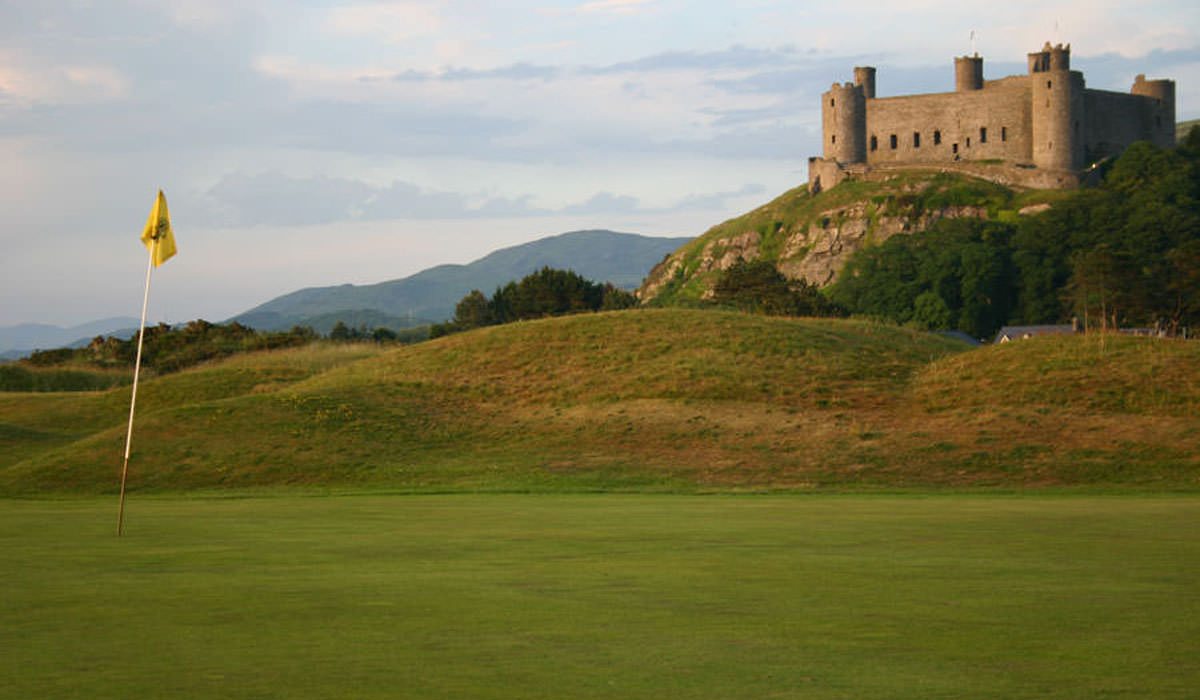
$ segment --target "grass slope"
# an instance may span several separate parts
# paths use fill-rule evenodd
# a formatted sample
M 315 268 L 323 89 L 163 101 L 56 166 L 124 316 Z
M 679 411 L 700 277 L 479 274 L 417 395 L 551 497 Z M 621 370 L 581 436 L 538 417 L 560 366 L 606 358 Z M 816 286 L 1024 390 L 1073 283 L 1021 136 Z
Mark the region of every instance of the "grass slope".
M 1122 337 L 1036 339 L 968 352 L 955 341 L 885 325 L 856 321 L 767 318 L 734 313 L 657 309 L 559 318 L 488 328 L 398 349 L 320 347 L 247 357 L 153 380 L 142 395 L 132 464 L 134 489 L 175 490 L 288 486 L 383 487 L 412 491 L 506 491 L 952 488 L 1070 486 L 1194 489 L 1200 485 L 1200 343 Z M 127 390 L 87 395 L 0 395 L 0 493 L 111 492 L 120 465 Z
M 0 569 L 6 572 L 5 595 L 0 596 L 0 698 L 199 698 L 914 698 L 1192 698 L 1200 684 L 1200 529 L 1197 497 L 1116 498 L 540 496 L 461 496 L 232 499 L 136 499 L 130 503 L 127 537 L 113 536 L 115 500 L 0 501 Z

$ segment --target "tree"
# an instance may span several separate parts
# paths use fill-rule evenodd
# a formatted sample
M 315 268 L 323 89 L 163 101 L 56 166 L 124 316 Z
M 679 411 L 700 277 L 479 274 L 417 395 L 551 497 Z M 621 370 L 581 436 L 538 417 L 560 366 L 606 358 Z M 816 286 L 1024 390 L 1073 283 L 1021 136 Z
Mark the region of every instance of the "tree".
M 840 310 L 820 292 L 818 287 L 803 280 L 789 280 L 771 262 L 763 260 L 749 261 L 740 258 L 718 278 L 713 290 L 713 301 L 718 304 L 731 306 L 747 312 L 772 315 L 811 316 L 839 315 Z
M 943 330 L 952 328 L 954 315 L 941 296 L 931 290 L 927 290 L 916 297 L 914 304 L 913 322 L 919 327 L 926 330 Z
M 457 303 L 455 310 L 454 323 L 463 330 L 490 325 L 495 322 L 492 307 L 486 296 L 480 290 L 472 290 Z

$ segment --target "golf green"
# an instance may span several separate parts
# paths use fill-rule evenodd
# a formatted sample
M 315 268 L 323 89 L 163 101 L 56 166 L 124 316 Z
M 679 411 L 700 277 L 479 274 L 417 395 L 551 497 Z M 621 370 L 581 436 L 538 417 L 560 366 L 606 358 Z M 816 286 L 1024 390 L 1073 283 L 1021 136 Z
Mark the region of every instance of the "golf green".
M 115 537 L 116 500 L 0 501 L 0 697 L 11 698 L 925 698 L 1186 698 L 1200 686 L 1200 496 L 700 496 L 622 495 L 279 496 L 256 498 L 153 498 L 135 495 L 128 505 L 126 537 Z

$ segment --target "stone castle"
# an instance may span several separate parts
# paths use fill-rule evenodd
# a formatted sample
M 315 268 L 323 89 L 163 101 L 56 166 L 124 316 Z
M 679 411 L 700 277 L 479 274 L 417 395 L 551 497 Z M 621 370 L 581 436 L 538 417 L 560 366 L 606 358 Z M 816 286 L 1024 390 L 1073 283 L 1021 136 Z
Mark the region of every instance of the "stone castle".
M 853 83 L 835 84 L 822 97 L 823 156 L 809 159 L 809 187 L 814 193 L 846 179 L 900 166 L 959 170 L 1009 184 L 1051 188 L 1076 187 L 1091 166 L 1141 139 L 1166 148 L 1175 145 L 1175 85 L 1173 80 L 1148 80 L 1138 75 L 1129 94 L 1086 88 L 1082 72 L 1070 70 L 1070 46 L 1046 44 L 1042 50 L 1028 55 L 1028 74 L 985 81 L 982 58 L 978 54 L 954 58 L 955 92 L 876 98 L 875 67 L 855 67 Z

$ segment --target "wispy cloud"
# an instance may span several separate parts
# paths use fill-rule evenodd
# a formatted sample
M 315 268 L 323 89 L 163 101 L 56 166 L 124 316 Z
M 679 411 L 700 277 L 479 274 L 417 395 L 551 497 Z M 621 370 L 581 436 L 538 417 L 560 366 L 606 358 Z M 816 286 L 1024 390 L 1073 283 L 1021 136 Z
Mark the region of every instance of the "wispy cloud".
M 648 214 L 688 210 L 722 210 L 734 199 L 762 194 L 766 190 L 761 184 L 750 184 L 736 190 L 689 194 L 673 204 L 663 207 L 647 206 L 636 196 L 605 191 L 598 192 L 583 200 L 558 207 L 538 207 L 532 194 L 508 197 L 424 189 L 412 183 L 398 180 L 382 187 L 349 178 L 289 176 L 275 170 L 251 175 L 241 172 L 227 174 L 205 192 L 203 199 L 209 208 L 208 223 L 222 227 L 255 226 L 306 226 L 355 221 L 405 220 L 444 220 L 489 218 Z
M 635 14 L 647 10 L 654 4 L 654 0 L 593 0 L 577 6 L 576 11 L 584 14 L 595 13 L 630 14 Z

